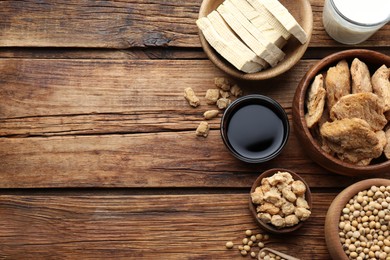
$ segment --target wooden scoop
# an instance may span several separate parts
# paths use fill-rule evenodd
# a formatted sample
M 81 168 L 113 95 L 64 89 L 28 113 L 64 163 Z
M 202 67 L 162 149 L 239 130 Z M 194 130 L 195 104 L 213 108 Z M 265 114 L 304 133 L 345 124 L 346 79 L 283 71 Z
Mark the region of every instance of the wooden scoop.
M 282 258 L 288 260 L 301 260 L 299 259 L 286 254 L 280 252 L 269 248 L 264 248 L 259 251 L 258 258 L 259 260 L 263 260 L 262 256 L 261 258 L 261 253 L 264 252 L 268 253 L 272 253 L 276 255 L 281 257 Z

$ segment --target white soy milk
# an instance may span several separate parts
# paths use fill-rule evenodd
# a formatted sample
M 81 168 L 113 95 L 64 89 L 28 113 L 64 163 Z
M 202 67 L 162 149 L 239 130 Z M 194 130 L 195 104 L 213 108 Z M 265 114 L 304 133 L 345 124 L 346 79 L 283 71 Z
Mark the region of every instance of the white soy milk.
M 332 38 L 341 43 L 346 44 L 357 44 L 363 42 L 383 26 L 390 20 L 390 0 L 325 0 L 323 12 L 323 23 L 326 31 Z

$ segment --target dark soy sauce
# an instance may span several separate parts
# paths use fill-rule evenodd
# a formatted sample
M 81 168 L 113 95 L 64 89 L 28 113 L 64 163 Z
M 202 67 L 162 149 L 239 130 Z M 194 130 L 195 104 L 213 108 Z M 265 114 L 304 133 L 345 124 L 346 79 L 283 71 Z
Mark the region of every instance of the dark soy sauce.
M 281 147 L 284 140 L 285 128 L 282 120 L 277 113 L 265 105 L 261 104 L 252 103 L 244 105 L 231 115 L 228 123 L 227 134 L 228 139 L 233 149 L 239 154 L 249 159 L 263 158 L 271 155 Z

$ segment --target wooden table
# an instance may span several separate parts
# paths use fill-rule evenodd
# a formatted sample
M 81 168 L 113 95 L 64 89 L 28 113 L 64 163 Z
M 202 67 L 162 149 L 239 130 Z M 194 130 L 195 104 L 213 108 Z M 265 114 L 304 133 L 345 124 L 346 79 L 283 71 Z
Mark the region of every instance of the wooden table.
M 212 107 L 205 104 L 203 96 L 207 89 L 214 88 L 213 81 L 215 76 L 225 76 L 207 58 L 201 48 L 195 23 L 201 1 L 151 1 L 93 1 L 89 0 L 17 1 L 0 1 L 0 259 L 242 259 L 237 249 L 227 250 L 224 245 L 229 239 L 239 245 L 246 229 L 261 232 L 249 213 L 247 202 L 251 184 L 262 171 L 276 167 L 288 168 L 301 174 L 313 191 L 313 215 L 298 233 L 281 237 L 272 236 L 266 245 L 292 254 L 303 259 L 329 259 L 324 238 L 324 220 L 327 209 L 334 197 L 345 187 L 359 180 L 330 173 L 312 162 L 301 148 L 292 129 L 287 146 L 275 160 L 259 165 L 249 165 L 232 157 L 222 143 L 219 130 L 220 117 L 211 121 L 212 130 L 207 138 L 194 136 L 204 111 Z M 288 72 L 273 80 L 254 83 L 240 82 L 245 94 L 258 93 L 272 97 L 282 104 L 291 119 L 291 103 L 297 84 L 308 68 L 327 54 L 350 48 L 368 48 L 390 54 L 390 24 L 384 27 L 366 42 L 356 46 L 341 45 L 331 39 L 323 29 L 321 17 L 324 0 L 311 0 L 314 16 L 314 31 L 310 46 L 302 60 Z M 183 98 L 183 89 L 190 85 L 204 102 L 198 109 L 191 108 Z M 390 173 L 383 173 L 382 177 L 389 178 Z

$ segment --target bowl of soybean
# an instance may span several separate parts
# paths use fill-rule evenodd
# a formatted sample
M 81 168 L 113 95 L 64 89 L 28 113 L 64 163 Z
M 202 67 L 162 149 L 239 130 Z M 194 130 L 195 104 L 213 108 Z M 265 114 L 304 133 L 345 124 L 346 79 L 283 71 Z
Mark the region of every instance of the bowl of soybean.
M 378 212 L 376 215 L 374 210 L 368 209 L 367 212 L 364 208 L 358 209 L 356 207 L 353 202 L 348 208 L 350 210 L 352 205 L 355 209 L 350 212 L 354 214 L 357 212 L 356 217 L 352 214 L 352 219 L 347 219 L 344 215 L 348 212 L 343 212 L 343 209 L 350 203 L 354 196 L 359 194 L 360 191 L 368 190 L 373 186 L 381 187 L 386 187 L 390 186 L 390 180 L 381 178 L 373 178 L 360 181 L 353 184 L 346 188 L 340 193 L 335 198 L 328 209 L 326 216 L 324 230 L 326 243 L 330 256 L 334 259 L 347 260 L 357 258 L 352 254 L 359 252 L 363 249 L 363 246 L 355 246 L 354 242 L 347 242 L 357 248 L 352 251 L 347 251 L 353 255 L 348 256 L 344 249 L 349 249 L 346 243 L 342 243 L 340 235 L 347 239 L 348 234 L 341 234 L 343 231 L 340 226 L 341 217 L 345 217 L 343 222 L 349 224 L 353 233 L 357 232 L 359 236 L 354 238 L 360 245 L 363 240 L 367 246 L 370 242 L 373 246 L 375 243 L 367 237 L 365 237 L 375 230 L 371 228 L 369 233 L 365 231 L 369 226 L 371 222 L 377 222 Z M 380 240 L 386 254 L 388 254 L 389 247 L 388 245 L 390 242 L 386 234 L 383 239 L 376 239 L 377 243 Z M 386 202 L 388 208 L 383 208 L 378 211 L 383 210 L 385 213 L 390 209 L 388 195 L 385 195 L 384 201 Z M 362 204 L 365 205 L 367 201 L 367 196 L 361 196 L 363 200 Z M 378 250 L 373 250 L 383 255 L 385 253 L 380 249 Z M 370 216 L 366 222 L 363 221 L 364 216 Z M 390 222 L 381 223 L 382 225 L 388 226 Z M 375 231 L 373 235 L 382 236 Z M 377 257 L 376 259 L 389 259 L 385 258 Z M 363 228 L 362 232 L 358 231 Z M 368 253 L 364 249 L 366 255 Z M 355 227 L 355 231 L 352 227 Z
M 252 163 L 260 163 L 268 161 L 280 154 L 287 142 L 290 128 L 288 118 L 283 108 L 278 102 L 271 98 L 266 96 L 254 94 L 241 97 L 235 100 L 224 112 L 221 122 L 221 135 L 224 143 L 233 156 L 245 162 Z

